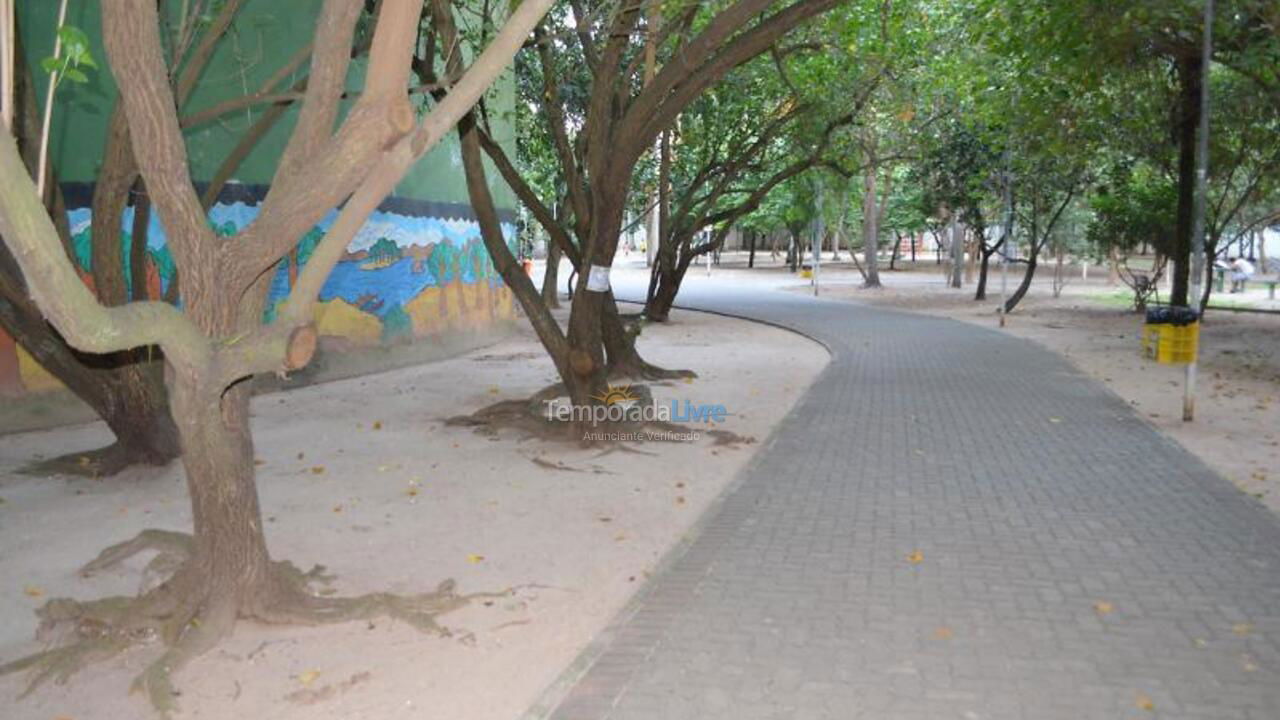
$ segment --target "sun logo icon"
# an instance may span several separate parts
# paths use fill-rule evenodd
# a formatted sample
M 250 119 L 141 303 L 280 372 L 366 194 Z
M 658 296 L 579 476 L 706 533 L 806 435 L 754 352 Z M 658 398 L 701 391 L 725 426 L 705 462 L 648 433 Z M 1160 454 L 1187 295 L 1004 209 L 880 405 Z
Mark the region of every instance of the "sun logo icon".
M 639 399 L 631 390 L 629 386 L 614 386 L 610 385 L 605 392 L 594 396 L 592 398 L 607 406 L 618 405 L 623 405 L 637 401 Z

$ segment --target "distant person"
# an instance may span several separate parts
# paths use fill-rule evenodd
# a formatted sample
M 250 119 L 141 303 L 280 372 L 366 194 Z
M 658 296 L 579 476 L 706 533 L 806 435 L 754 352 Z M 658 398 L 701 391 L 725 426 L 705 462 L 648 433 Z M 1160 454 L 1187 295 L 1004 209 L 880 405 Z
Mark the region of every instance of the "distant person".
M 1232 284 L 1230 292 L 1233 293 L 1244 292 L 1247 282 L 1253 275 L 1255 271 L 1253 266 L 1247 259 L 1240 257 L 1234 257 L 1229 259 L 1229 264 L 1232 274 Z

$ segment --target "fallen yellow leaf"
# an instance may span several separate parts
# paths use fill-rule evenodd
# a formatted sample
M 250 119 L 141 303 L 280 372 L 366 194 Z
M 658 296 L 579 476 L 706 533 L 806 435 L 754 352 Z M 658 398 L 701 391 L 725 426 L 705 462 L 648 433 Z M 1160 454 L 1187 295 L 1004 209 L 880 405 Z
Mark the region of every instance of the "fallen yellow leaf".
M 911 552 L 907 557 L 908 562 L 914 565 L 917 565 L 923 562 L 924 558 L 922 551 L 918 550 Z
M 1241 637 L 1249 635 L 1254 627 L 1249 623 L 1236 623 L 1232 628 L 1233 633 Z
M 954 633 L 951 628 L 945 626 L 941 626 L 936 628 L 934 633 L 937 638 L 942 640 L 951 639 Z
M 477 554 L 469 554 L 467 557 L 467 561 L 472 564 L 479 564 L 485 560 L 485 556 Z
M 1155 705 L 1152 699 L 1143 693 L 1138 693 L 1135 699 L 1135 703 L 1138 708 L 1145 711 L 1155 711 Z
M 298 681 L 304 685 L 309 685 L 319 677 L 321 673 L 319 670 L 308 670 L 298 674 Z
M 383 426 L 382 422 L 380 421 L 375 421 L 372 426 L 373 430 L 381 430 Z
M 23 588 L 24 594 L 30 597 L 40 597 L 44 595 L 44 590 L 38 586 L 28 585 Z
M 324 466 L 314 466 L 310 468 L 311 473 L 317 475 L 322 474 L 326 471 Z
M 1055 423 L 1060 423 L 1062 422 L 1061 418 L 1054 417 L 1050 417 L 1048 422 Z
M 1104 601 L 1100 601 L 1094 604 L 1095 611 L 1100 615 L 1108 615 L 1115 609 L 1111 603 Z
M 496 395 L 500 392 L 499 388 L 495 386 L 492 386 L 488 388 L 487 392 L 492 395 Z

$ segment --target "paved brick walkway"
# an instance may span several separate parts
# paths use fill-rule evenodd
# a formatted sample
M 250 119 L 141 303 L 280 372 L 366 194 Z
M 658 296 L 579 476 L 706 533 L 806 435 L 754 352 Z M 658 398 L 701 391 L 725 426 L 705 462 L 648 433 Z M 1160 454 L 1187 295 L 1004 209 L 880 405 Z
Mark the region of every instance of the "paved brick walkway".
M 1280 718 L 1280 521 L 1138 418 L 1123 401 L 1035 345 L 960 323 L 764 291 L 711 293 L 704 282 L 681 298 L 687 306 L 728 311 L 800 329 L 830 346 L 834 360 L 685 550 L 654 578 L 631 609 L 586 653 L 552 717 L 567 720 L 644 720 L 793 718 L 944 719 Z

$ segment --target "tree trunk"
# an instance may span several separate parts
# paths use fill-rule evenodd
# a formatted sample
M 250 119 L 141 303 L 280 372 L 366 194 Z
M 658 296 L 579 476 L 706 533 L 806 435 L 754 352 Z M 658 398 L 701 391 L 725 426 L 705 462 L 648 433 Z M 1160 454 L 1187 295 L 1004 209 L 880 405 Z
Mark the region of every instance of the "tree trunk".
M 43 314 L 28 297 L 15 260 L 4 245 L 0 246 L 0 324 L 36 361 L 89 406 L 105 421 L 118 440 L 108 447 L 89 452 L 77 452 L 40 464 L 53 470 L 109 477 L 136 463 L 163 465 L 179 455 L 177 431 L 169 412 L 159 363 L 152 361 L 150 348 L 102 356 L 76 352 L 46 323 Z M 92 202 L 91 261 L 96 294 L 106 305 L 119 305 L 131 299 L 124 281 L 121 232 L 124 207 L 138 175 L 121 106 L 114 112 L 105 143 L 103 161 Z M 39 125 L 34 114 L 36 103 L 26 71 L 20 67 L 23 159 L 34 174 L 34 149 Z M 145 201 L 135 208 L 134 235 L 140 237 L 131 254 L 135 298 L 145 296 L 145 228 L 149 215 Z M 56 202 L 49 212 L 74 265 L 69 229 L 53 172 L 49 174 Z
M 512 254 L 502 235 L 499 217 L 489 189 L 483 163 L 479 136 L 473 115 L 469 113 L 458 122 L 457 129 L 468 195 L 480 228 L 482 240 L 496 269 L 514 295 L 562 378 L 567 381 L 571 375 L 569 349 L 564 337 L 543 298 L 550 292 L 554 297 L 556 290 L 553 277 L 550 285 L 544 284 L 541 295 L 535 288 L 531 280 Z M 549 258 L 548 269 L 553 266 Z
M 1055 299 L 1060 297 L 1064 284 L 1064 249 L 1060 244 L 1055 251 L 1055 262 L 1053 286 L 1053 296 Z
M 754 268 L 754 264 L 756 248 L 757 233 L 754 231 L 749 231 L 749 249 L 748 268 L 750 269 Z
M 558 293 L 558 269 L 563 251 L 553 239 L 549 239 L 547 245 L 547 256 L 541 292 L 542 299 L 548 308 L 560 308 Z
M 882 287 L 878 272 L 878 251 L 879 219 L 877 185 L 877 172 L 873 163 L 868 169 L 864 178 L 863 229 L 865 276 L 864 287 L 871 288 L 877 288 Z
M 903 237 L 901 233 L 895 230 L 895 242 L 891 254 L 891 258 L 889 268 L 891 271 L 896 269 L 896 262 L 900 255 L 900 251 Z
M 690 264 L 690 259 L 684 259 L 669 273 L 663 273 L 658 276 L 658 281 L 655 290 L 646 306 L 645 313 L 646 317 L 657 322 L 665 322 L 668 318 L 681 284 Z
M 201 614 L 220 617 L 229 612 L 233 620 L 237 613 L 273 601 L 271 564 L 264 537 L 262 519 L 254 475 L 253 448 L 249 419 L 249 390 L 245 382 L 224 392 L 220 384 L 210 385 L 191 375 L 177 374 L 169 387 L 183 451 L 182 455 L 193 512 L 193 553 L 183 571 L 199 586 L 188 592 L 204 599 Z
M 134 214 L 130 238 L 130 278 L 131 286 L 130 299 L 135 301 L 146 300 L 160 300 L 160 297 L 149 297 L 147 285 L 147 248 L 150 213 L 150 202 L 143 183 L 140 178 L 134 185 Z
M 113 475 L 133 464 L 163 465 L 177 457 L 179 450 L 177 431 L 167 407 L 159 362 L 139 362 L 130 352 L 102 356 L 83 354 L 72 350 L 50 327 L 35 306 L 10 302 L 0 296 L 0 325 L 39 363 L 102 418 L 116 437 L 116 443 L 97 451 L 72 453 L 44 464 L 62 471 L 83 472 L 97 476 Z M 87 463 L 80 461 L 80 457 L 89 458 Z
M 950 280 L 950 288 L 962 288 L 963 242 L 963 231 L 958 220 L 953 217 L 951 225 L 951 255 Z
M 965 247 L 970 250 L 967 254 L 965 265 L 964 283 L 972 283 L 974 280 L 979 252 L 979 244 L 976 237 L 971 240 L 968 237 L 968 233 L 966 233 Z
M 1031 251 L 1023 278 L 1015 292 L 1009 297 L 1004 307 L 1005 314 L 1011 313 L 1029 291 L 1038 263 L 1038 257 L 1043 243 L 1038 243 L 1033 240 L 1031 247 Z
M 1192 243 L 1196 181 L 1196 149 L 1201 109 L 1201 87 L 1204 80 L 1204 67 L 1198 52 L 1193 52 L 1177 59 L 1177 74 L 1179 85 L 1179 111 L 1176 131 L 1179 143 L 1177 205 L 1174 244 L 1172 255 L 1175 265 L 1170 302 L 1176 306 L 1188 306 L 1190 258 Z
M 570 371 L 563 379 L 569 396 L 573 404 L 582 407 L 595 405 L 607 386 L 607 366 L 604 352 L 603 321 L 606 293 L 586 290 L 588 272 L 585 266 L 578 279 L 571 309 L 567 337 L 569 347 Z
M 990 251 L 980 245 L 981 262 L 978 274 L 977 283 L 974 300 L 983 302 L 986 298 L 986 291 L 989 274 L 989 263 L 991 255 L 994 253 L 994 248 Z

